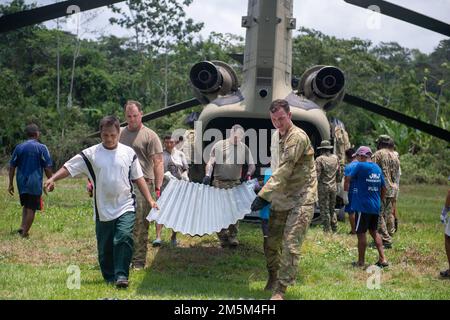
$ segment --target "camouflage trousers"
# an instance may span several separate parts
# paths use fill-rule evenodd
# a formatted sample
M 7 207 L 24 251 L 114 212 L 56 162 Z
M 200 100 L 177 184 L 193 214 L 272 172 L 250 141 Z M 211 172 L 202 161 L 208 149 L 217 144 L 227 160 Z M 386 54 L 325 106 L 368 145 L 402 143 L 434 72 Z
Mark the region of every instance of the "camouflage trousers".
M 146 261 L 149 226 L 149 222 L 146 218 L 151 210 L 151 207 L 145 199 L 138 187 L 137 184 L 133 184 L 136 197 L 136 216 L 133 233 L 134 243 L 134 252 L 132 261 L 133 265 L 145 265 Z M 153 198 L 156 199 L 155 188 L 153 181 L 147 183 L 147 185 Z
M 293 285 L 295 282 L 299 264 L 301 247 L 314 214 L 314 205 L 307 205 L 303 206 L 298 206 L 290 210 L 284 211 L 277 211 L 271 210 L 269 221 L 269 231 L 267 241 L 267 249 L 266 253 L 267 267 L 270 273 L 274 272 L 278 274 L 277 278 L 280 283 L 285 286 Z
M 319 184 L 318 188 L 318 192 L 320 212 L 320 220 L 323 226 L 324 231 L 328 232 L 329 230 L 336 231 L 337 229 L 337 216 L 335 211 L 336 199 L 336 190 L 323 185 Z
M 235 223 L 237 224 L 232 224 L 227 228 L 222 229 L 221 231 L 217 233 L 217 235 L 222 244 L 227 242 L 229 238 L 236 238 L 238 233 L 239 222 Z M 226 189 L 232 188 L 241 184 L 240 180 L 215 180 L 217 179 L 213 180 L 213 186 L 217 188 Z
M 378 232 L 382 239 L 383 243 L 387 243 L 392 244 L 392 238 L 395 231 L 395 218 L 392 213 L 393 207 L 393 202 L 396 198 L 386 197 L 381 203 L 381 211 L 378 226 Z

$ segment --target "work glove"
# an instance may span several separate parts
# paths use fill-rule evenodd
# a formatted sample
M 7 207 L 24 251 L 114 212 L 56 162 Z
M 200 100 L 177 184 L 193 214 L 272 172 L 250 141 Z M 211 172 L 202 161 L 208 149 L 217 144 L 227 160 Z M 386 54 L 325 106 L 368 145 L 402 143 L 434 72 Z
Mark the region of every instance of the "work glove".
M 448 209 L 448 208 L 444 206 L 441 213 L 440 218 L 441 222 L 444 224 L 446 224 Z
M 203 179 L 202 183 L 206 185 L 210 185 L 211 179 L 211 177 L 209 176 L 205 176 Z
M 254 200 L 252 204 L 251 205 L 251 209 L 252 211 L 256 211 L 260 210 L 265 207 L 265 206 L 269 204 L 269 202 L 262 198 L 258 196 L 254 199 Z
M 348 205 L 349 203 L 348 195 L 348 191 L 344 191 L 343 194 L 343 199 L 344 205 Z

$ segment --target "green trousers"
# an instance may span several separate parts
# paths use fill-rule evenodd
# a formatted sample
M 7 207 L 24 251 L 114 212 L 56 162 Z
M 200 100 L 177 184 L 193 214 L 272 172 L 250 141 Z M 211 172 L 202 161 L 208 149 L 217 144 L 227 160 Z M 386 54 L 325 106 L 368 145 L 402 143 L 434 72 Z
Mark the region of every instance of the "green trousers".
M 133 229 L 135 218 L 135 212 L 127 212 L 115 220 L 104 222 L 96 220 L 96 232 L 99 264 L 104 279 L 108 282 L 116 281 L 119 276 L 125 276 L 127 279 L 129 275 L 129 268 L 133 252 Z

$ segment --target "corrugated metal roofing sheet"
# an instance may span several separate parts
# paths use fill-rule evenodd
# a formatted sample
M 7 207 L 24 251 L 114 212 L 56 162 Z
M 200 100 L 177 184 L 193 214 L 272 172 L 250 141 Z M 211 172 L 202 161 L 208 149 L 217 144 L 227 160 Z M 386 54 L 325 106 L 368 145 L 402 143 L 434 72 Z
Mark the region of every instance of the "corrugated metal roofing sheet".
M 183 234 L 196 235 L 202 236 L 206 234 L 211 234 L 225 228 L 241 219 L 247 214 L 251 212 L 250 208 L 252 202 L 256 196 L 254 191 L 252 182 L 246 182 L 238 186 L 231 189 L 221 189 L 197 183 L 171 179 L 158 201 L 159 210 L 152 209 L 148 215 L 147 220 L 156 222 Z

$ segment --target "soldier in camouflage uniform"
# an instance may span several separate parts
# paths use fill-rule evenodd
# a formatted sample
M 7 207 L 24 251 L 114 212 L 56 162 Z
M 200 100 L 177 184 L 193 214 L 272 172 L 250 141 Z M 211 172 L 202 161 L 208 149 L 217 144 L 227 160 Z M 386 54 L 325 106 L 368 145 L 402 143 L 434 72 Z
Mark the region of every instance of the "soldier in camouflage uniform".
M 393 215 L 393 208 L 392 206 L 394 202 L 396 189 L 395 180 L 399 173 L 400 164 L 398 158 L 389 148 L 392 143 L 392 139 L 387 135 L 380 135 L 376 141 L 377 145 L 377 150 L 372 157 L 372 161 L 379 165 L 383 172 L 386 184 L 386 195 L 381 204 L 381 212 L 379 222 L 378 231 L 380 234 L 385 248 L 392 248 L 392 238 L 395 231 L 395 219 Z
M 339 120 L 337 119 L 333 119 L 332 123 L 332 127 L 334 130 L 334 152 L 338 157 L 340 161 L 341 169 L 342 173 L 345 166 L 345 151 L 349 149 L 351 146 L 349 139 L 348 134 L 343 123 Z
M 234 125 L 231 130 L 229 139 L 218 141 L 213 147 L 211 151 L 210 158 L 206 166 L 206 174 L 203 180 L 204 184 L 209 185 L 211 181 L 211 177 L 214 167 L 214 175 L 213 186 L 218 188 L 227 189 L 232 188 L 241 184 L 242 168 L 244 163 L 248 164 L 248 169 L 244 179 L 250 180 L 256 168 L 254 160 L 248 147 L 241 141 L 244 136 L 244 130 L 242 126 L 238 125 Z M 219 239 L 222 247 L 230 246 L 235 248 L 239 243 L 237 238 L 238 230 L 238 223 L 233 224 L 217 233 Z
M 335 211 L 337 184 L 341 172 L 339 159 L 337 155 L 330 153 L 333 148 L 328 140 L 321 141 L 321 145 L 317 149 L 322 151 L 322 155 L 317 158 L 315 162 L 317 172 L 319 205 L 320 209 L 320 219 L 325 232 L 330 232 L 330 227 L 333 232 L 337 232 L 337 217 Z
M 271 177 L 258 194 L 251 206 L 252 211 L 258 211 L 270 202 L 271 206 L 269 224 L 268 247 L 266 258 L 269 277 L 265 290 L 272 290 L 272 300 L 284 299 L 284 294 L 288 286 L 295 283 L 299 262 L 301 246 L 313 216 L 314 204 L 317 200 L 317 175 L 314 160 L 314 151 L 308 136 L 303 130 L 295 126 L 291 120 L 292 116 L 288 102 L 282 99 L 273 101 L 270 107 L 271 120 L 279 135 L 279 165 Z

